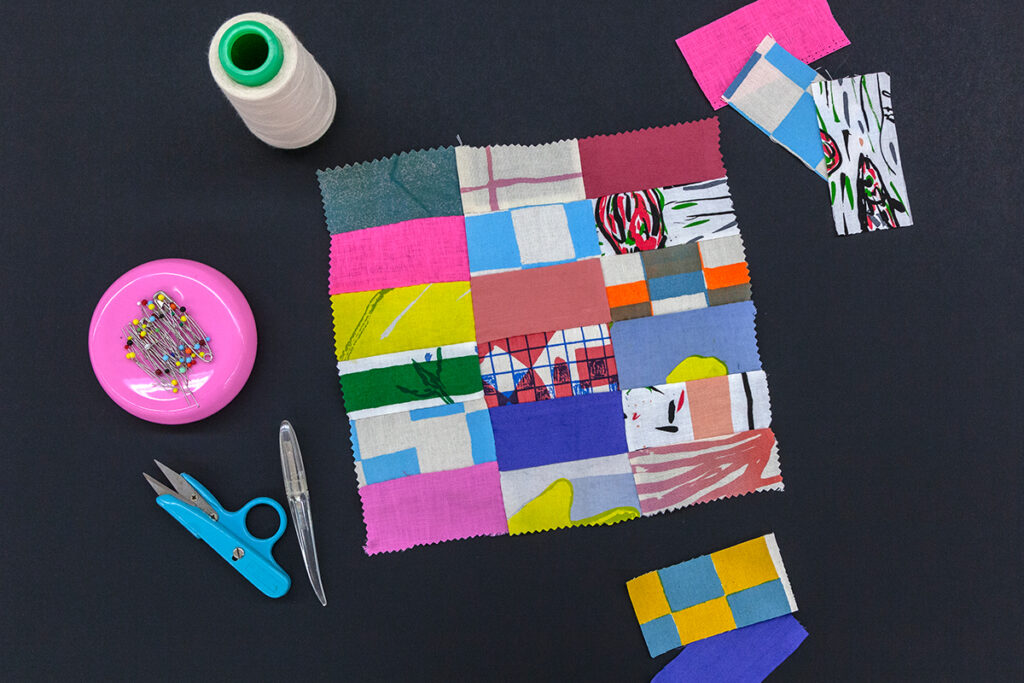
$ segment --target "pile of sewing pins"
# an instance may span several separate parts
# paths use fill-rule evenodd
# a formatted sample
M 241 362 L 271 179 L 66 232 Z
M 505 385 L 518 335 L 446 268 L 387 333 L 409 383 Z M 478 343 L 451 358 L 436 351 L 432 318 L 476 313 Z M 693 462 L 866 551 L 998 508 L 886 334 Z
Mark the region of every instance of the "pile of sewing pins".
M 213 360 L 213 351 L 209 344 L 210 339 L 183 306 L 179 306 L 167 293 L 161 290 L 148 299 L 143 299 L 138 302 L 142 315 L 123 328 L 124 348 L 127 359 L 132 361 L 161 387 L 175 394 L 181 393 L 190 405 L 198 403 L 189 388 L 189 370 L 198 362 L 206 363 Z

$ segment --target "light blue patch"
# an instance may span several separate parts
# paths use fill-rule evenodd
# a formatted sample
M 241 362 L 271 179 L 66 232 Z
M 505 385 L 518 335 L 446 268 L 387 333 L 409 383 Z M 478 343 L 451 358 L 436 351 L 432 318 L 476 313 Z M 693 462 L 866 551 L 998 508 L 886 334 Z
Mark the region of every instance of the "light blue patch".
M 713 562 L 710 556 L 706 555 L 685 562 L 658 570 L 668 603 L 672 611 L 678 611 L 724 596 L 724 591 Z
M 789 113 L 777 127 L 771 136 L 779 143 L 788 149 L 810 167 L 815 168 L 824 158 L 824 154 L 817 119 L 816 108 L 812 96 L 805 92 Z
M 496 461 L 496 455 L 494 438 L 488 409 L 466 413 L 466 422 L 470 437 L 473 462 L 479 464 Z
M 733 614 L 737 627 L 739 628 L 791 613 L 788 600 L 780 578 L 772 581 L 728 595 L 727 599 Z
M 736 77 L 723 94 L 723 98 L 731 98 L 737 89 L 752 69 L 758 62 L 762 58 L 760 53 L 754 52 Z
M 367 459 L 362 461 L 364 474 L 367 484 L 374 484 L 420 473 L 417 451 L 414 447 Z
M 514 228 L 510 212 L 505 211 L 495 213 L 467 216 L 465 220 L 470 273 L 476 273 L 501 269 L 521 268 L 521 258 L 515 236 Z
M 573 245 L 576 259 L 600 256 L 600 247 L 597 236 L 593 206 L 589 200 L 583 200 L 563 204 Z
M 438 406 L 415 409 L 409 412 L 411 422 L 461 413 L 465 411 L 465 404 L 457 402 L 452 404 L 445 404 Z
M 703 293 L 706 289 L 702 271 L 701 272 L 683 273 L 651 279 L 647 281 L 649 294 L 652 300 L 666 299 L 683 295 Z
M 765 55 L 765 59 L 791 80 L 801 89 L 806 89 L 817 75 L 815 70 L 795 57 L 776 43 Z
M 659 655 L 681 646 L 681 641 L 678 630 L 671 615 L 666 615 L 641 625 L 641 629 L 652 658 Z
M 352 446 L 354 459 L 358 462 L 361 458 L 358 439 L 358 435 L 355 421 L 350 420 L 350 426 L 351 444 Z
M 639 511 L 640 507 L 633 475 L 629 473 L 591 476 L 571 480 L 573 487 L 573 501 L 570 513 L 571 519 L 578 520 L 587 518 L 617 507 L 631 507 Z

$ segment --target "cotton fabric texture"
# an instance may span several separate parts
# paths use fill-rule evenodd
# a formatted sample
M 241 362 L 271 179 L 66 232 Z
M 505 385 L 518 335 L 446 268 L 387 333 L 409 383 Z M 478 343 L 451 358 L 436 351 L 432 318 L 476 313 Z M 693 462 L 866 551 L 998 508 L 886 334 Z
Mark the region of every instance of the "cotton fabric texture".
M 650 653 L 654 657 L 689 643 L 795 612 L 797 607 L 774 534 L 769 534 L 720 551 L 642 575 L 627 582 L 626 587 Z
M 825 178 L 825 163 L 818 133 L 815 104 L 810 92 L 812 83 L 823 80 L 814 70 L 791 55 L 768 35 L 758 46 L 737 77 L 722 95 L 724 100 L 774 141 L 789 151 L 820 176 Z
M 680 38 L 676 42 L 700 87 L 714 109 L 726 106 L 721 97 L 743 67 L 760 41 L 767 35 L 771 35 L 797 59 L 805 63 L 810 63 L 849 44 L 849 40 L 834 19 L 827 0 L 758 0 L 737 10 Z
M 718 121 L 714 119 L 539 145 L 468 146 L 412 152 L 319 173 L 324 208 L 331 237 L 329 291 L 333 313 L 337 367 L 348 415 L 354 470 L 367 531 L 366 552 L 371 554 L 480 535 L 518 534 L 581 526 L 602 526 L 725 497 L 783 487 L 765 377 L 758 354 L 748 268 L 718 144 Z
M 891 100 L 890 76 L 886 73 L 871 74 L 815 83 L 811 90 L 817 110 L 836 232 L 845 235 L 910 226 L 913 220 L 911 215 Z
M 712 681 L 736 683 L 760 683 L 798 648 L 809 634 L 793 615 L 785 615 L 695 642 L 689 645 L 652 679 L 652 683 L 692 683 L 698 681 Z

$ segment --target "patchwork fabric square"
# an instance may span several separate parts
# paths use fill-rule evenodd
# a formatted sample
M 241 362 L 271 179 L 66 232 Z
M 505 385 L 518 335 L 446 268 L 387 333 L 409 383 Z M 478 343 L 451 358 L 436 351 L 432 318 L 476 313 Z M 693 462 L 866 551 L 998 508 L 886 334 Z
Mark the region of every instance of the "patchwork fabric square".
M 403 477 L 361 487 L 359 491 L 367 533 L 367 542 L 364 548 L 367 554 L 403 550 L 413 546 L 486 535 L 491 536 L 508 534 L 508 529 L 502 502 L 499 472 L 495 462 L 465 468 Z
M 645 574 L 629 581 L 626 586 L 651 656 L 655 657 L 677 647 L 735 629 L 776 618 L 796 611 L 797 607 L 774 535 L 769 534 L 724 550 Z
M 710 501 L 758 491 L 783 490 L 775 434 L 769 429 L 757 429 L 722 436 L 683 442 L 674 445 L 643 448 L 629 453 L 642 513 L 646 516 Z M 666 405 L 665 424 L 670 426 Z
M 820 176 L 825 177 L 825 161 L 817 128 L 816 110 L 810 90 L 811 84 L 822 79 L 813 69 L 794 57 L 778 44 L 768 35 L 761 42 L 739 74 L 722 96 L 724 100 L 774 141 L 789 151 Z
M 827 0 L 757 0 L 680 38 L 676 42 L 703 93 L 716 111 L 726 104 L 720 97 L 740 72 L 758 43 L 767 35 L 771 35 L 801 62 L 809 63 L 849 44 L 849 40 L 835 21 Z
M 468 281 L 470 273 L 467 252 L 465 219 L 460 216 L 408 220 L 394 224 L 335 234 L 331 235 L 330 262 L 330 294 L 338 294 L 410 286 L 436 282 Z
M 576 396 L 563 399 L 510 405 L 490 409 L 496 455 L 500 470 L 508 471 L 584 459 L 627 453 L 626 437 L 622 424 L 622 400 L 618 391 L 596 394 Z
M 519 335 L 609 322 L 610 315 L 604 290 L 601 265 L 596 258 L 571 263 L 471 277 L 473 306 L 476 328 L 475 332 L 477 340 L 495 340 Z
M 342 361 L 427 347 L 436 347 L 474 340 L 473 304 L 470 292 L 470 283 L 464 282 L 432 283 L 412 287 L 390 288 L 372 291 L 331 295 L 334 324 L 337 360 Z
M 894 120 L 889 74 L 883 72 L 815 83 L 811 90 L 817 111 L 836 232 L 843 235 L 910 226 L 912 221 Z
M 338 371 L 349 418 L 354 420 L 384 414 L 452 404 L 482 399 L 484 394 L 475 344 L 467 343 L 381 355 L 338 362 Z
M 737 235 L 658 249 L 602 258 L 601 262 L 612 322 L 660 314 L 678 312 L 750 299 L 749 273 L 744 258 L 741 238 Z M 713 245 L 720 240 L 726 244 Z
M 509 145 L 478 147 L 460 146 L 455 149 L 463 211 L 467 216 L 517 207 L 574 201 L 585 199 L 579 147 L 576 140 L 564 140 L 535 146 Z
M 704 378 L 680 383 L 628 390 L 622 393 L 623 412 L 626 425 L 626 438 L 630 451 L 662 446 L 667 446 L 749 430 L 765 428 L 770 424 L 771 414 L 766 377 L 762 371 Z
M 754 323 L 755 310 L 752 302 L 747 301 L 682 312 L 621 321 L 610 328 L 621 389 L 632 389 L 735 373 L 750 372 L 761 368 Z
M 465 239 L 468 243 L 469 271 L 475 275 L 565 263 L 601 255 L 593 226 L 593 211 L 590 201 L 584 201 L 527 207 L 505 211 L 469 216 L 465 220 Z
M 640 513 L 636 489 L 633 482 L 628 459 L 624 453 L 610 456 L 569 461 L 501 472 L 502 492 L 510 534 L 515 534 L 580 526 L 610 524 L 638 517 Z
M 451 147 L 404 153 L 365 163 L 318 171 L 318 175 L 328 229 L 333 234 L 396 223 L 419 218 L 462 215 L 462 208 L 459 191 L 455 152 Z
M 782 487 L 765 377 L 758 355 L 747 265 L 718 144 L 718 121 L 714 119 L 539 145 L 464 146 L 408 153 L 318 173 L 331 238 L 329 290 L 333 315 L 337 366 L 347 417 L 370 554 L 461 538 L 609 524 L 714 499 Z M 683 609 L 661 608 L 642 626 L 651 642 L 677 643 L 711 624 L 732 625 L 764 616 L 769 587 L 731 600 L 730 592 Z
M 485 403 L 481 399 L 370 417 L 351 421 L 351 439 L 359 484 L 363 486 L 417 474 L 457 469 L 495 461 L 495 444 Z
M 716 117 L 696 121 L 611 135 L 595 136 L 579 140 L 579 151 L 587 197 L 593 198 L 611 194 L 668 186 L 701 182 L 726 176 L 725 169 L 718 146 L 719 124 Z
M 484 395 L 488 406 L 491 407 L 618 390 L 618 381 L 614 354 L 607 325 L 602 324 L 549 332 L 518 336 L 484 343 L 478 347 L 479 357 L 478 375 L 482 377 Z
M 682 185 L 613 194 L 599 197 L 594 202 L 594 218 L 597 226 L 599 248 L 603 256 L 632 253 L 694 243 L 708 238 L 739 234 L 728 185 L 728 178 L 724 177 Z

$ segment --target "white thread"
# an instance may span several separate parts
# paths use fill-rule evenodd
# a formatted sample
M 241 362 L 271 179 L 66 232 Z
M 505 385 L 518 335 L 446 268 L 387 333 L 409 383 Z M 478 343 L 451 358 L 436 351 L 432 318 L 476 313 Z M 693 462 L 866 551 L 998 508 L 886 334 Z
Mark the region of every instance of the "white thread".
M 271 146 L 288 149 L 303 147 L 317 141 L 333 123 L 336 109 L 336 95 L 330 79 L 313 57 L 283 22 L 267 14 L 252 12 L 238 15 L 224 22 L 215 34 L 209 48 L 209 67 L 216 83 L 253 134 Z M 269 82 L 255 87 L 239 84 L 229 76 L 220 62 L 219 45 L 223 35 L 232 25 L 245 20 L 260 22 L 272 31 L 282 44 L 283 60 L 280 70 Z

